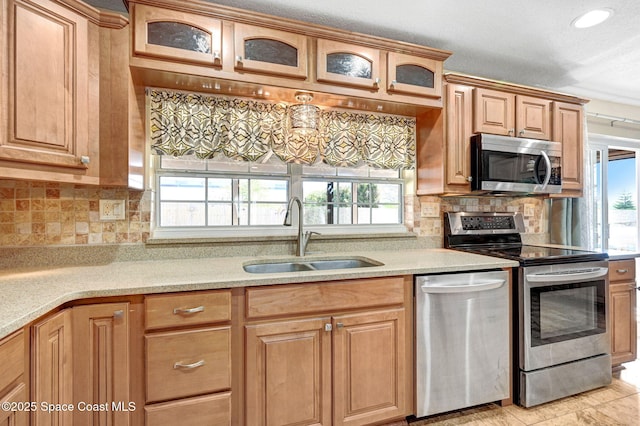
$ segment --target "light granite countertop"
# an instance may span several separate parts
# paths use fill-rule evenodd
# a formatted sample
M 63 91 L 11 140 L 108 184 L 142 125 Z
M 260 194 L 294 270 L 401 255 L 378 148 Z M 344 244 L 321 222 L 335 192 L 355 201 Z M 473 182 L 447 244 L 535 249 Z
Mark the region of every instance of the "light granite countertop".
M 0 339 L 67 302 L 88 298 L 240 287 L 401 275 L 408 275 L 488 269 L 518 266 L 518 262 L 444 249 L 412 249 L 414 250 L 375 251 L 351 253 L 342 253 L 333 256 L 323 255 L 309 255 L 305 259 L 316 259 L 362 257 L 381 262 L 384 266 L 350 269 L 258 274 L 246 273 L 241 266 L 246 263 L 293 260 L 293 256 L 226 257 L 116 262 L 104 265 L 50 268 L 24 268 L 0 271 Z

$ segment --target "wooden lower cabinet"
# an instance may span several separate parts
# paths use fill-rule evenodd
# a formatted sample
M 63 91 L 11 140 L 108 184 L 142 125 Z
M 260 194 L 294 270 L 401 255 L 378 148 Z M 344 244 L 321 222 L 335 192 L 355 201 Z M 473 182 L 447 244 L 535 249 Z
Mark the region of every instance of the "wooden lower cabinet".
M 21 330 L 6 338 L 0 340 L 0 403 L 3 407 L 0 411 L 0 426 L 27 426 L 29 423 L 29 411 L 24 409 L 20 409 L 29 399 L 27 383 L 28 371 L 28 353 L 25 352 L 28 344 L 25 338 L 25 333 Z
M 334 424 L 353 425 L 373 424 L 378 421 L 405 415 L 406 403 L 409 397 L 406 393 L 404 379 L 412 368 L 403 362 L 406 356 L 405 327 L 405 312 L 404 308 L 347 315 L 333 317 L 333 350 Z
M 323 425 L 331 425 L 331 318 L 325 317 L 251 325 L 246 327 L 246 425 L 292 425 L 296 424 Z
M 637 294 L 635 278 L 635 259 L 609 262 L 609 276 L 610 280 L 609 293 L 609 309 L 611 332 L 611 345 L 612 365 L 616 366 L 626 362 L 634 361 L 637 357 L 637 335 L 636 312 L 636 302 Z
M 43 403 L 54 408 L 50 410 L 37 409 L 32 412 L 32 425 L 37 426 L 69 426 L 73 425 L 73 411 L 63 409 L 73 404 L 73 379 L 71 313 L 71 309 L 65 309 L 41 321 L 33 326 L 32 354 L 32 392 L 31 401 L 36 402 L 40 408 Z
M 411 413 L 413 377 L 411 341 L 412 329 L 406 322 L 412 308 L 409 278 L 393 277 L 384 279 L 354 280 L 289 287 L 292 296 L 280 302 L 270 297 L 268 288 L 248 289 L 248 313 L 260 316 L 266 312 L 281 313 L 306 312 L 304 316 L 280 318 L 245 324 L 245 401 L 246 425 L 368 425 L 403 418 Z M 336 295 L 335 304 L 342 310 L 309 317 L 308 307 L 310 303 L 316 305 L 320 311 L 331 307 L 332 294 Z M 366 290 L 349 294 L 352 298 L 351 309 L 344 308 L 344 301 L 350 289 L 366 289 L 367 282 L 377 290 L 367 294 Z M 319 295 L 311 302 L 303 302 L 308 294 Z M 283 286 L 271 288 L 277 293 L 288 290 Z M 300 291 L 300 306 L 296 306 L 295 301 Z M 266 303 L 263 309 L 259 301 Z
M 75 425 L 91 425 L 96 426 L 121 425 L 125 426 L 131 424 L 130 415 L 134 408 L 129 405 L 132 400 L 130 392 L 129 303 L 106 303 L 72 307 L 73 347 L 74 360 L 73 365 L 73 389 L 75 409 L 73 415 Z
M 218 394 L 210 395 L 151 405 L 145 407 L 146 422 L 148 425 L 161 426 L 173 426 L 177 425 L 184 426 L 223 425 L 231 425 L 231 391 Z

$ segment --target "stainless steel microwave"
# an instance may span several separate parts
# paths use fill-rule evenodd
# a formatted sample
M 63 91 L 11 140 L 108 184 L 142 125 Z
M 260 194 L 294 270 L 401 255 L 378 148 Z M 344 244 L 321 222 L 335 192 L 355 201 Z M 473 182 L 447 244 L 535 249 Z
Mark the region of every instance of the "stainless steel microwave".
M 471 190 L 476 191 L 506 193 L 510 192 L 530 194 L 549 194 L 560 193 L 562 188 L 561 173 L 561 144 L 557 142 L 511 137 L 488 134 L 476 134 L 471 139 Z

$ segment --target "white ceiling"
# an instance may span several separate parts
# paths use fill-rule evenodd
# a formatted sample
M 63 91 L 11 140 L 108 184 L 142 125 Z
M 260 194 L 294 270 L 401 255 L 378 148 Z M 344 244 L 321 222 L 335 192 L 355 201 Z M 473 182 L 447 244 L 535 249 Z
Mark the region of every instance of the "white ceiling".
M 445 62 L 445 69 L 484 77 L 551 89 L 592 99 L 598 99 L 640 106 L 640 0 L 453 0 L 449 1 L 417 0 L 213 0 L 211 2 L 368 34 L 424 45 L 453 52 L 452 56 Z M 603 24 L 589 29 L 575 29 L 570 24 L 575 18 L 590 9 L 603 7 L 614 9 L 614 15 Z M 90 4 L 113 10 L 125 10 L 121 0 L 85 0 Z

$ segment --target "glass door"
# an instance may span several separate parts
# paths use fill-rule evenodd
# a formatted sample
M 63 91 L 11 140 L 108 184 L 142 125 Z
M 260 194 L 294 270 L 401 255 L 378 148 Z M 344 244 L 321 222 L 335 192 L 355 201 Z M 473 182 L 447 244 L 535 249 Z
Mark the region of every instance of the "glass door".
M 589 142 L 589 154 L 592 183 L 592 191 L 589 198 L 593 208 L 593 228 L 592 243 L 594 248 L 610 251 L 637 251 L 639 246 L 638 210 L 639 180 L 639 169 L 637 160 L 640 153 L 637 141 L 621 138 L 598 135 L 591 135 Z

